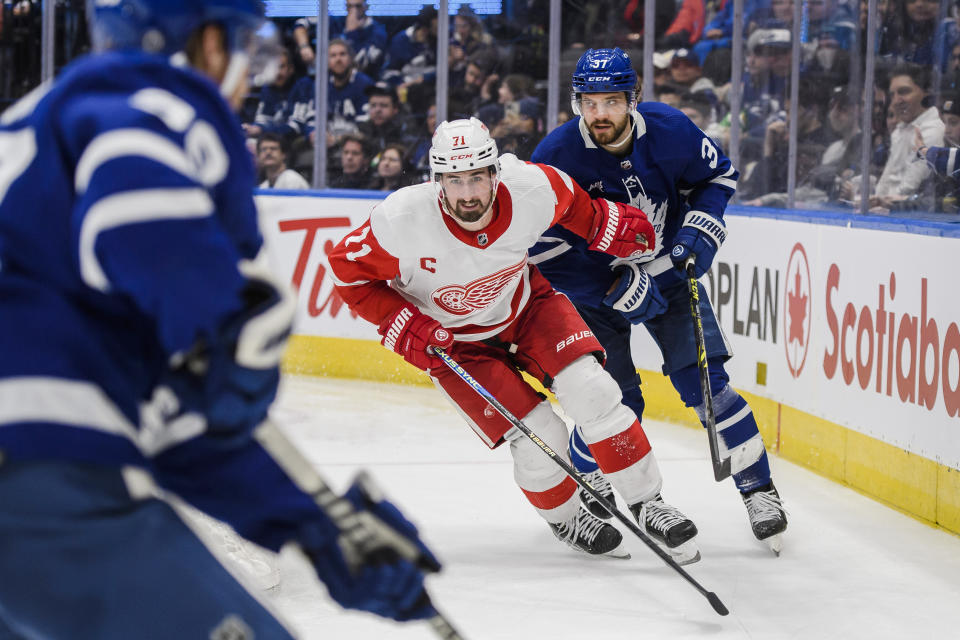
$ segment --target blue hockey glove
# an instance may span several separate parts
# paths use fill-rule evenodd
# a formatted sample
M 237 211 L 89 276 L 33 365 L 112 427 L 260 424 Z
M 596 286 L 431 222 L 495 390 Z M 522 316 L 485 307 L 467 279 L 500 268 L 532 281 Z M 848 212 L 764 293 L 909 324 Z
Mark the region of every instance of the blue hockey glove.
M 279 362 L 290 334 L 296 302 L 294 297 L 265 277 L 250 276 L 242 292 L 244 304 L 241 310 L 225 321 L 215 337 L 199 340 L 190 351 L 175 358 L 176 379 L 175 389 L 183 401 L 202 412 L 206 419 L 210 430 L 235 433 L 251 429 L 264 420 L 275 397 L 279 380 Z
M 602 300 L 605 304 L 620 312 L 633 324 L 638 324 L 651 319 L 663 313 L 667 308 L 667 304 L 655 282 L 649 276 L 644 268 L 631 262 L 622 264 L 615 267 L 614 272 L 619 275 L 615 288 Z
M 339 519 L 344 530 L 337 530 L 332 521 L 326 526 L 311 526 L 301 538 L 301 544 L 310 557 L 319 576 L 326 586 L 332 598 L 345 608 L 362 610 L 399 621 L 428 618 L 437 614 L 424 588 L 424 573 L 440 570 L 440 563 L 420 539 L 416 529 L 391 502 L 370 493 L 368 480 L 359 478 L 343 497 L 356 511 Z M 343 516 L 341 509 L 332 504 L 330 511 Z
M 385 498 L 377 485 L 367 473 L 361 471 L 343 497 L 351 502 L 357 509 L 368 511 L 389 527 L 407 539 L 414 546 L 409 548 L 400 540 L 394 542 L 398 549 L 421 568 L 432 573 L 440 571 L 442 565 L 422 541 L 415 525 L 405 518 L 398 508 Z
M 678 268 L 683 268 L 683 263 L 691 253 L 695 254 L 695 271 L 697 279 L 709 270 L 717 251 L 724 241 L 726 236 L 726 229 L 723 221 L 708 214 L 698 211 L 689 211 L 685 216 L 683 224 L 674 237 L 674 244 L 671 254 L 671 259 Z

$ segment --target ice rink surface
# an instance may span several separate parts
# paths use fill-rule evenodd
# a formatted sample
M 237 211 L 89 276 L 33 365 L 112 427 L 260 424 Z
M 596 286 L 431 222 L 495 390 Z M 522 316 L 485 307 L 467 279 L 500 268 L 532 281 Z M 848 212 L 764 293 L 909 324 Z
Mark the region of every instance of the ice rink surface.
M 273 416 L 334 485 L 344 489 L 357 468 L 369 469 L 388 494 L 420 528 L 426 541 L 445 564 L 444 572 L 427 580 L 433 599 L 468 639 L 596 640 L 705 638 L 729 640 L 960 638 L 960 538 L 924 524 L 775 456 L 771 458 L 775 479 L 788 511 L 789 525 L 779 559 L 752 537 L 742 502 L 730 479 L 720 484 L 713 481 L 705 433 L 685 427 L 648 421 L 644 424 L 664 477 L 663 496 L 697 522 L 702 560 L 685 568 L 707 589 L 716 592 L 731 612 L 720 618 L 705 599 L 628 531 L 625 536 L 633 557 L 628 560 L 588 557 L 559 543 L 513 483 L 511 458 L 506 446 L 490 452 L 440 394 L 431 388 L 288 376 Z M 281 585 L 267 596 L 303 639 L 427 639 L 435 637 L 425 624 L 394 624 L 363 613 L 346 613 L 334 605 L 309 571 L 284 554 Z

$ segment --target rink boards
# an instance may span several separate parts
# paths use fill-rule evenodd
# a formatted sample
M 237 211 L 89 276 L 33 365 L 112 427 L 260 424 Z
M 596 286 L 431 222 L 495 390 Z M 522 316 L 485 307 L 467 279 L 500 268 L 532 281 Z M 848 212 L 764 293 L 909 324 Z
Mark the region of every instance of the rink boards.
M 954 283 L 960 268 L 960 234 L 943 224 L 903 223 L 879 218 L 813 213 L 801 216 L 770 210 L 733 208 L 727 214 L 728 238 L 710 273 L 701 280 L 736 356 L 727 365 L 733 385 L 750 399 L 769 450 L 920 518 L 960 534 L 960 304 Z M 338 240 L 364 220 L 381 195 L 372 193 L 326 192 L 321 195 L 259 195 L 262 223 L 274 271 L 300 290 L 295 335 L 286 358 L 286 369 L 299 373 L 425 384 L 428 378 L 379 345 L 375 327 L 352 314 L 334 292 L 326 256 Z M 643 379 L 648 415 L 694 426 L 695 415 L 683 406 L 660 369 L 660 354 L 644 329 L 638 327 L 633 336 L 635 357 Z

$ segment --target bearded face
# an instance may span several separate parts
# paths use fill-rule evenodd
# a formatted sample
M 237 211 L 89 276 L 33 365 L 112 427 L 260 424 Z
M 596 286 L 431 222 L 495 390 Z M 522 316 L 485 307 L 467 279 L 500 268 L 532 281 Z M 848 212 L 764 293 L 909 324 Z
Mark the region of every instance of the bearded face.
M 623 92 L 609 93 L 582 94 L 580 98 L 580 109 L 583 120 L 590 134 L 598 145 L 608 145 L 620 140 L 630 123 L 629 104 Z
M 493 177 L 489 168 L 486 167 L 469 171 L 441 174 L 440 179 L 444 194 L 444 203 L 449 213 L 460 222 L 471 223 L 478 221 L 491 207 L 494 199 L 493 182 Z

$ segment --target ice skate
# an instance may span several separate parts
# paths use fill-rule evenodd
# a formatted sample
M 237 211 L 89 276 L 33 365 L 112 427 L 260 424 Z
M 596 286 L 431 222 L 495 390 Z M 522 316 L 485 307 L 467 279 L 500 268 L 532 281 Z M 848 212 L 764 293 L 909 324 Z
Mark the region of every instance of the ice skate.
M 610 483 L 599 469 L 583 475 L 583 478 L 612 505 L 615 505 L 615 499 L 612 487 Z M 594 497 L 587 492 L 581 489 L 580 494 L 583 505 L 595 516 L 602 519 L 609 519 L 611 515 Z
M 787 518 L 779 494 L 771 481 L 770 483 L 741 495 L 747 509 L 752 529 L 756 538 L 767 543 L 775 555 L 779 556 L 782 545 L 781 535 L 787 526 Z
M 697 529 L 694 523 L 676 508 L 664 502 L 658 493 L 653 499 L 630 506 L 630 510 L 649 536 L 664 548 L 678 564 L 684 565 L 700 561 L 699 549 L 694 539 L 697 534 Z
M 613 526 L 593 516 L 590 512 L 580 507 L 574 517 L 563 523 L 549 523 L 552 530 L 557 538 L 576 549 L 592 555 L 603 555 L 619 558 L 629 558 L 630 554 L 622 546 L 622 534 Z

